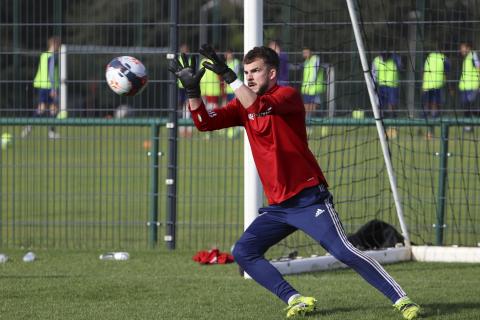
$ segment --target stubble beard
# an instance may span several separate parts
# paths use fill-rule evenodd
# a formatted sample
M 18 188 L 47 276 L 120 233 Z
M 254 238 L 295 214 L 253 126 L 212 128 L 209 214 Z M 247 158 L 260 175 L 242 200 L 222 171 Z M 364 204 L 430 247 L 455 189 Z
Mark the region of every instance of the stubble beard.
M 256 94 L 259 96 L 263 95 L 267 90 L 269 85 L 268 82 L 266 83 L 259 87 L 259 88 Z

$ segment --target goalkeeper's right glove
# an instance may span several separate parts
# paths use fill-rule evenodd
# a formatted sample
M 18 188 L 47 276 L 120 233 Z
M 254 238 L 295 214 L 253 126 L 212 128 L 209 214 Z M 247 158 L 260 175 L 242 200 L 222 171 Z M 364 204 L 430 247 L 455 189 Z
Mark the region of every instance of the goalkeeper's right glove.
M 185 89 L 186 95 L 189 99 L 199 98 L 201 97 L 200 86 L 200 81 L 203 76 L 205 72 L 205 68 L 200 68 L 197 72 L 196 67 L 196 63 L 195 59 L 190 59 L 186 54 L 182 53 L 181 57 L 182 63 L 177 57 L 171 61 L 168 70 L 174 74 L 180 81 Z

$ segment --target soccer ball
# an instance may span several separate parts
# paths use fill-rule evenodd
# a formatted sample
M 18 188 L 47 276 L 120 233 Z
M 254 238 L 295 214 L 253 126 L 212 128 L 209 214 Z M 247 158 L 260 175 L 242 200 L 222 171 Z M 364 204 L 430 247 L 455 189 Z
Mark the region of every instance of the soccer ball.
M 141 61 L 131 56 L 121 56 L 115 58 L 108 63 L 105 74 L 108 85 L 114 92 L 120 95 L 134 96 L 140 93 L 145 87 L 148 81 L 145 67 Z

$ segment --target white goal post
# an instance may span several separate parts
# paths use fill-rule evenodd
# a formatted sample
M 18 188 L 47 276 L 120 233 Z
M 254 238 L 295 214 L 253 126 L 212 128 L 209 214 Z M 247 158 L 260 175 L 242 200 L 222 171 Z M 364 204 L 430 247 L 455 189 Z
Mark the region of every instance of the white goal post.
M 258 215 L 258 209 L 263 205 L 263 190 L 254 161 L 246 132 L 244 132 L 244 228 L 245 230 Z M 244 0 L 244 52 L 245 54 L 254 47 L 263 45 L 263 1 L 251 0 Z

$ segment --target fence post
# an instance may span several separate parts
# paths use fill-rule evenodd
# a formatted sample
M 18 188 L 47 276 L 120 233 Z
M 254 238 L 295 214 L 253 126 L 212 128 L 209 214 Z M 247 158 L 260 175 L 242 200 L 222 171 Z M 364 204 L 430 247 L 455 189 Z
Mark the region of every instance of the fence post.
M 167 242 L 167 248 L 171 250 L 175 249 L 176 241 L 176 212 L 177 208 L 176 204 L 177 196 L 177 142 L 178 123 L 177 114 L 177 84 L 175 76 L 170 73 L 169 104 L 169 119 L 167 124 L 168 132 L 169 155 L 168 160 L 167 181 L 166 179 L 167 189 L 167 211 L 166 232 L 164 240 Z M 178 44 L 178 4 L 177 0 L 170 0 L 170 54 L 174 54 L 177 52 Z
M 448 159 L 449 125 L 446 123 L 442 123 L 441 126 L 440 150 L 439 155 L 440 158 L 439 163 L 439 180 L 437 200 L 437 209 L 436 216 L 437 219 L 435 227 L 436 229 L 436 245 L 443 245 L 443 232 L 445 227 L 444 223 L 445 207 L 446 196 L 445 195 L 446 191 L 447 171 Z
M 157 243 L 158 239 L 158 187 L 159 165 L 159 123 L 151 124 L 151 134 L 150 138 L 151 142 L 150 158 L 150 168 L 151 166 L 150 175 L 150 210 L 148 226 L 149 228 L 149 243 L 150 247 L 155 247 Z

